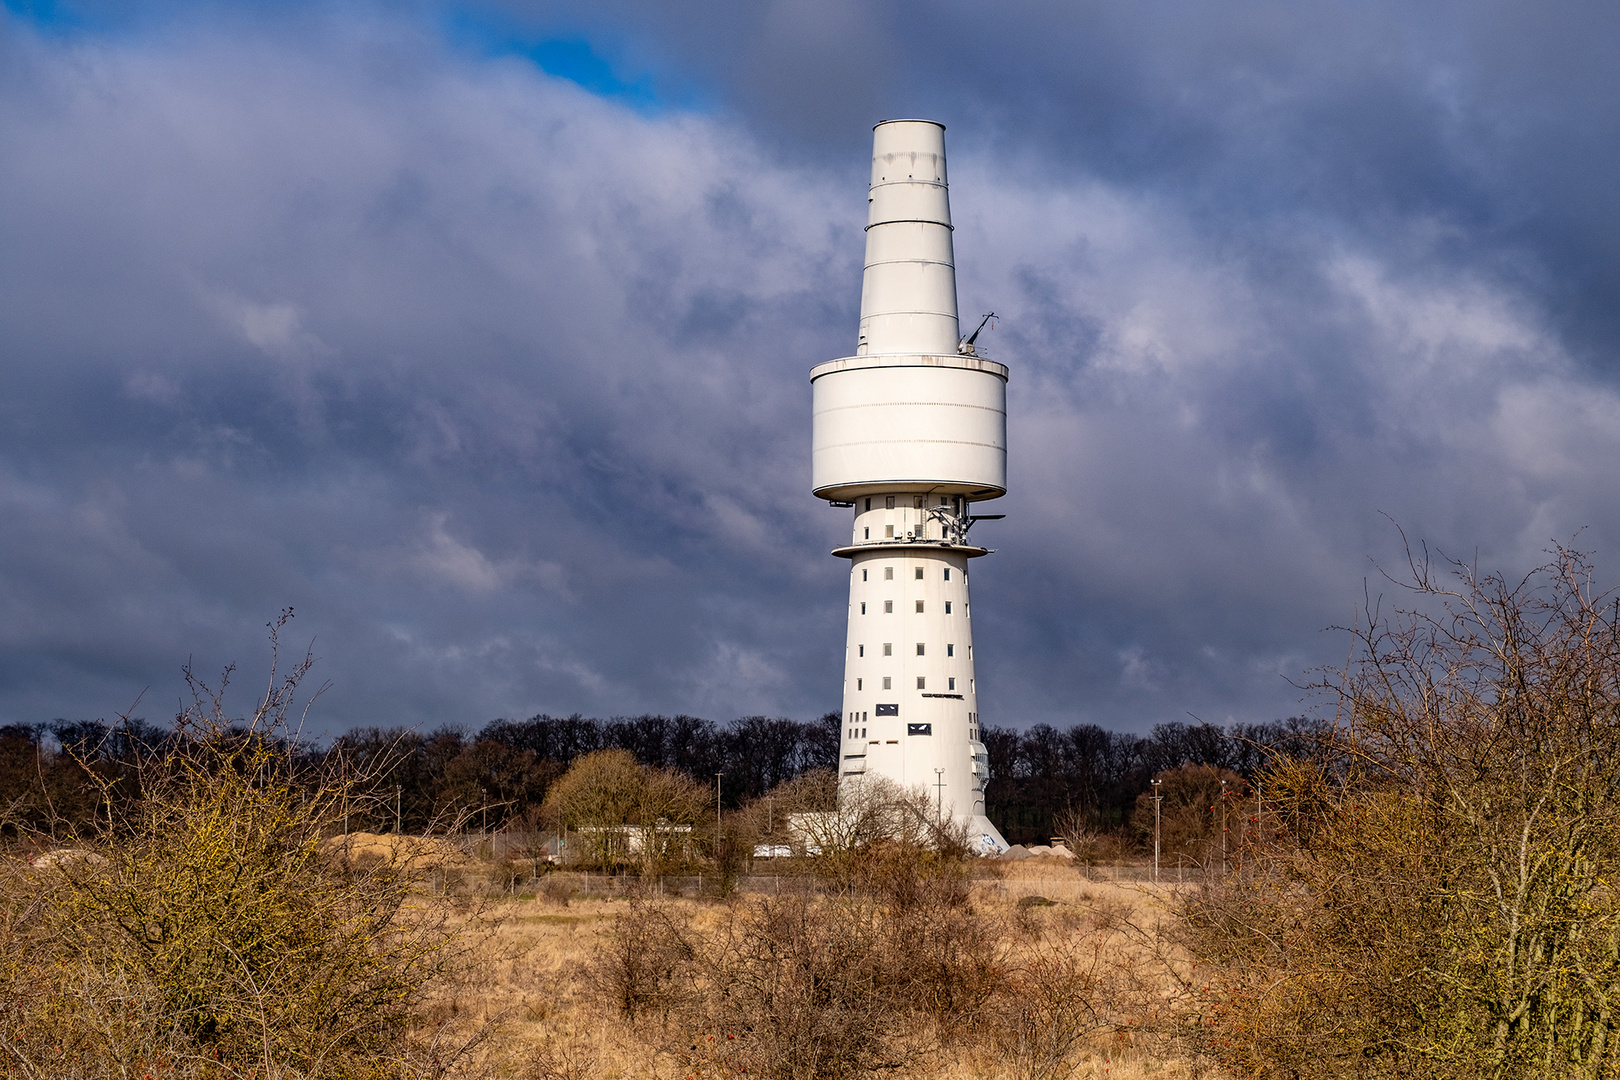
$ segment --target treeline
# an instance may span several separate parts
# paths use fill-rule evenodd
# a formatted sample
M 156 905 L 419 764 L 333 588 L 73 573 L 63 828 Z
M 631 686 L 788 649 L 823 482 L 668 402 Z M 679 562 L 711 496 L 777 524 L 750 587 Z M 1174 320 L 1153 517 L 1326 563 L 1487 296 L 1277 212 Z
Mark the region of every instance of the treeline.
M 472 736 L 454 727 L 427 732 L 382 728 L 354 729 L 325 747 L 292 747 L 292 757 L 311 768 L 365 778 L 365 793 L 348 808 L 350 830 L 422 832 L 536 826 L 547 791 L 577 758 L 599 749 L 624 749 L 645 766 L 677 770 L 714 789 L 725 808 L 736 808 L 809 771 L 838 767 L 840 717 L 830 712 L 812 723 L 753 715 L 722 725 L 696 717 L 648 715 L 608 719 L 539 715 L 526 720 L 497 719 Z M 1296 720 L 1222 728 L 1212 724 L 1162 724 L 1143 737 L 1091 726 L 983 729 L 993 773 L 986 812 L 1011 843 L 1034 843 L 1052 836 L 1060 821 L 1081 821 L 1100 832 L 1126 832 L 1137 800 L 1154 776 L 1186 765 L 1204 765 L 1250 778 L 1273 752 L 1308 754 L 1313 730 L 1309 721 Z M 137 758 L 167 746 L 173 730 L 135 720 L 115 724 L 80 722 L 0 726 L 0 828 L 13 835 L 90 827 L 106 819 L 107 801 L 133 798 Z
M 1302 759 L 1318 752 L 1319 722 L 1298 717 L 1280 721 L 1223 727 L 1208 723 L 1169 723 L 1156 725 L 1147 736 L 1113 732 L 1088 723 L 1061 729 L 1041 723 L 1023 731 L 987 726 L 982 737 L 989 753 L 992 777 L 987 793 L 986 814 L 1010 843 L 1040 843 L 1061 830 L 1060 822 L 1069 819 L 1101 833 L 1127 833 L 1137 801 L 1156 776 L 1188 766 L 1207 766 L 1249 781 L 1278 753 Z
M 547 791 L 577 758 L 598 750 L 619 749 L 631 752 L 642 765 L 679 771 L 715 790 L 718 775 L 720 801 L 725 808 L 735 808 L 808 771 L 837 768 L 841 719 L 835 712 L 812 722 L 748 715 L 723 726 L 697 717 L 649 715 L 608 720 L 541 715 L 522 721 L 497 719 L 471 738 L 452 728 L 425 735 L 397 729 L 359 728 L 335 740 L 328 753 L 373 776 L 380 800 L 363 827 L 378 830 L 396 825 L 410 833 L 459 821 L 478 829 L 535 824 Z

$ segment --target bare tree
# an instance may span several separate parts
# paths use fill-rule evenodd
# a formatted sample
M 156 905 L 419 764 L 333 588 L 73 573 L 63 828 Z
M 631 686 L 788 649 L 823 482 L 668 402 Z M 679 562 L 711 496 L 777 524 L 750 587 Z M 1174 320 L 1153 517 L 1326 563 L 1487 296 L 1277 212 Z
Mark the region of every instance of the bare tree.
M 1446 581 L 1426 559 L 1412 558 L 1408 585 L 1414 607 L 1353 628 L 1359 655 L 1320 687 L 1336 704 L 1337 719 L 1317 760 L 1283 759 L 1263 779 L 1266 836 L 1250 854 L 1252 875 L 1199 897 L 1188 909 L 1192 945 L 1207 963 L 1209 1007 L 1198 1019 L 1196 1042 L 1230 1066 L 1262 1076 L 1604 1077 L 1620 1072 L 1620 811 L 1620 602 L 1594 586 L 1590 561 L 1579 552 L 1558 546 L 1550 562 L 1516 582 L 1455 562 Z
M 644 876 L 657 876 L 671 866 L 691 860 L 690 841 L 698 824 L 710 820 L 706 810 L 711 807 L 706 790 L 689 778 L 673 770 L 642 767 L 628 750 L 611 749 L 593 752 L 578 759 L 550 789 L 543 810 L 548 818 L 574 831 L 584 860 L 606 871 L 618 865 L 636 865 Z

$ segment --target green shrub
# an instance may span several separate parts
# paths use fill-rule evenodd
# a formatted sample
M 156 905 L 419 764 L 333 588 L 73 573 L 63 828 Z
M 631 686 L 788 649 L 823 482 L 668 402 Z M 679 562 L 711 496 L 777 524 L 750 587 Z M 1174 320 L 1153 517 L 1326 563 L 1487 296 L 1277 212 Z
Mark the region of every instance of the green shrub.
M 329 839 L 354 791 L 354 779 L 301 774 L 287 715 L 311 660 L 272 683 L 250 718 L 233 724 L 223 709 L 224 678 L 216 690 L 187 675 L 193 698 L 169 739 L 140 762 L 140 795 L 99 835 L 75 838 L 75 855 L 36 869 L 12 862 L 0 878 L 0 1075 L 55 1078 L 133 1076 L 382 1078 L 442 1074 L 461 1059 L 429 1046 L 433 1033 L 420 1028 L 420 1005 L 455 957 L 442 913 L 412 895 L 409 857 L 362 868 L 348 863 Z M 271 628 L 273 643 L 290 612 Z

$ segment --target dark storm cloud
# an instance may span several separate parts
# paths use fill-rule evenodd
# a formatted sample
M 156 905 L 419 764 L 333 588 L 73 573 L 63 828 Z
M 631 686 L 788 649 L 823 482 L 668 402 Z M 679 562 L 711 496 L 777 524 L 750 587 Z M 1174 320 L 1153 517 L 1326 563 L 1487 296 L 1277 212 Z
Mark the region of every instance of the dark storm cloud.
M 1434 3 L 1191 3 L 1181 0 L 1126 4 L 977 3 L 711 2 L 698 7 L 620 0 L 585 4 L 491 0 L 482 10 L 501 12 L 519 26 L 586 26 L 615 35 L 627 63 L 712 82 L 765 140 L 842 156 L 860 151 L 859 131 L 885 115 L 936 115 L 1054 177 L 1082 173 L 1172 193 L 1212 229 L 1238 236 L 1258 228 L 1321 225 L 1396 242 L 1417 217 L 1447 231 L 1422 257 L 1471 263 L 1487 260 L 1547 298 L 1588 361 L 1612 368 L 1619 272 L 1610 253 L 1620 236 L 1620 210 L 1608 192 L 1620 158 L 1613 136 L 1620 114 L 1612 73 L 1620 59 L 1620 17 L 1606 4 Z
M 949 122 L 962 307 L 1003 316 L 981 341 L 1013 367 L 1009 519 L 978 527 L 998 552 L 975 570 L 985 714 L 1001 722 L 1267 719 L 1299 708 L 1290 680 L 1343 652 L 1323 626 L 1352 619 L 1370 563 L 1397 555 L 1386 513 L 1441 548 L 1520 568 L 1579 527 L 1604 564 L 1620 533 L 1610 461 L 1620 445 L 1614 366 L 1614 15 L 1568 7 L 1533 14 L 1504 6 L 881 5 L 484 5 L 353 16 L 314 5 L 78 10 L 78 22 L 0 21 L 0 707 L 6 720 L 110 713 L 148 685 L 161 715 L 184 657 L 258 671 L 264 620 L 291 603 L 334 685 L 321 724 L 468 722 L 541 711 L 813 714 L 837 706 L 845 568 L 825 554 L 848 523 L 808 497 L 808 366 L 848 351 L 855 327 L 868 126 L 885 115 L 932 114 Z

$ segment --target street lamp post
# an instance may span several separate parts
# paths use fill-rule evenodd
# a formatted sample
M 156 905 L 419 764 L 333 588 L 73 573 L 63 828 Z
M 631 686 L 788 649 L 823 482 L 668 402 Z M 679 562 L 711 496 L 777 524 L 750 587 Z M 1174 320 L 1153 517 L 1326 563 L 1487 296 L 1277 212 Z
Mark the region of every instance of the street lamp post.
M 1155 810 L 1154 855 L 1154 881 L 1156 885 L 1159 881 L 1160 863 L 1160 848 L 1161 826 L 1162 781 L 1158 779 L 1151 780 Z
M 943 768 L 935 768 L 936 776 L 936 827 L 940 822 L 942 814 L 942 800 Z

